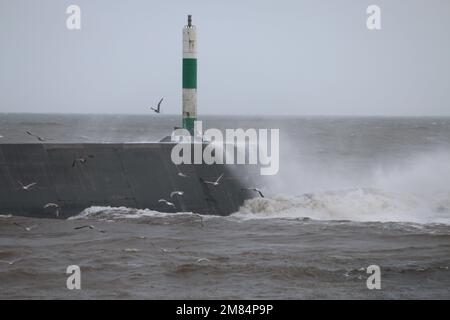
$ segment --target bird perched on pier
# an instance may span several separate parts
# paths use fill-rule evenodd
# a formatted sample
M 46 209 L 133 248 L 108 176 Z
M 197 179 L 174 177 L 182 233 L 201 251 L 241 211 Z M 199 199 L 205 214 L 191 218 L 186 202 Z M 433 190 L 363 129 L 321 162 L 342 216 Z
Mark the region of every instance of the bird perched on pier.
M 218 186 L 219 185 L 221 180 L 224 175 L 224 173 L 222 173 L 217 179 L 216 181 L 207 181 L 202 178 L 199 178 L 201 182 L 206 183 L 204 184 L 209 184 L 214 186 Z
M 52 208 L 55 210 L 55 216 L 58 217 L 59 217 L 60 210 L 60 206 L 58 204 L 52 203 L 48 203 L 46 204 L 45 204 L 43 208 L 45 209 Z
M 173 203 L 168 201 L 164 199 L 159 199 L 158 202 L 160 203 L 164 203 L 168 206 L 173 208 L 176 209 L 176 207 Z
M 240 190 L 247 190 L 254 191 L 258 193 L 259 193 L 259 194 L 263 199 L 264 197 L 264 196 L 260 189 L 256 188 L 243 188 Z
M 157 105 L 157 107 L 156 108 L 152 107 L 151 106 L 151 110 L 155 111 L 154 112 L 159 114 L 160 112 L 161 104 L 164 99 L 165 98 L 161 98 L 161 99 Z
M 23 190 L 28 191 L 36 185 L 38 184 L 35 182 L 31 183 L 27 185 L 25 185 L 20 181 L 18 181 L 18 182 Z
M 26 131 L 27 134 L 31 136 L 36 138 L 37 139 L 39 140 L 37 141 L 44 142 L 48 140 L 49 139 L 45 139 L 39 136 L 34 134 L 29 131 Z
M 90 158 L 94 158 L 94 156 L 92 155 L 88 155 L 88 157 L 84 157 L 75 159 L 72 164 L 72 167 L 75 167 L 77 163 L 84 164 L 86 164 L 89 157 Z

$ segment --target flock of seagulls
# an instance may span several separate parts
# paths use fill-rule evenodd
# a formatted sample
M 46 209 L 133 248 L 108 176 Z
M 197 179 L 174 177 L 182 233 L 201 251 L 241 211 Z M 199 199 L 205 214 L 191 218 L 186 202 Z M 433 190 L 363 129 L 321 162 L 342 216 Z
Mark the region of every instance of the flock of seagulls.
M 45 142 L 46 141 L 50 139 L 46 139 L 42 137 L 32 133 L 33 132 L 27 131 L 25 132 L 30 136 L 34 137 L 35 138 L 39 141 L 41 142 Z
M 72 169 L 78 164 L 85 165 L 89 159 L 95 158 L 91 155 L 74 159 L 72 163 Z M 216 187 L 220 185 L 224 175 L 223 173 L 214 181 L 207 181 L 200 177 L 199 179 L 202 183 Z M 60 205 L 53 203 L 48 203 L 43 206 L 44 209 L 53 209 L 56 217 L 59 217 L 60 211 Z M 101 233 L 105 233 L 105 231 L 92 225 L 84 225 L 73 228 L 76 230 L 88 229 L 97 231 Z M 22 190 L 29 191 L 33 189 L 37 184 L 37 182 L 33 182 L 28 184 L 25 184 L 18 180 L 18 182 Z M 14 222 L 14 225 L 21 228 L 26 231 L 29 232 L 38 226 L 38 225 L 27 226 Z M 25 131 L 28 135 L 37 139 L 38 141 L 43 142 L 49 140 L 33 133 L 29 131 Z M 184 191 L 177 190 L 170 193 L 170 198 L 181 197 L 184 195 Z M 161 111 L 161 105 L 164 99 L 165 98 L 161 98 L 156 107 L 150 107 L 154 112 L 159 114 Z M 167 206 L 176 209 L 175 204 L 165 199 L 159 199 L 158 202 L 163 203 Z M 257 188 L 243 188 L 240 190 L 247 190 L 256 192 L 263 198 L 265 198 L 261 190 Z M 184 173 L 176 166 L 178 172 L 177 175 L 182 178 L 189 178 L 190 176 Z M 150 243 L 164 254 L 170 252 L 169 250 L 155 245 L 154 243 Z M 12 261 L 0 260 L 0 263 L 5 263 L 11 265 L 22 259 L 10 260 Z M 213 197 L 208 197 L 204 199 L 208 202 L 218 203 Z M 199 258 L 196 263 L 209 262 L 210 260 L 206 258 Z M 202 215 L 197 215 L 200 219 L 201 227 L 204 227 Z M 0 138 L 4 138 L 1 134 Z M 178 246 L 175 250 L 180 248 Z
M 76 164 L 85 165 L 88 161 L 88 159 L 92 159 L 95 157 L 92 155 L 87 155 L 86 157 L 82 157 L 74 159 L 72 163 L 72 169 L 78 165 Z M 212 186 L 216 187 L 220 185 L 224 175 L 223 173 L 214 181 L 208 181 L 200 177 L 199 179 L 201 183 Z M 46 209 L 53 209 L 56 217 L 59 217 L 61 207 L 55 203 L 46 203 L 43 208 Z M 32 190 L 37 184 L 37 182 L 33 182 L 28 184 L 25 184 L 18 180 L 18 182 L 22 190 L 27 191 Z M 158 200 L 159 203 L 163 203 L 167 206 L 176 209 L 176 205 L 172 202 L 162 198 Z M 29 131 L 26 131 L 27 134 L 37 139 L 38 141 L 43 142 L 47 141 L 49 139 L 44 138 Z M 170 193 L 170 199 L 172 199 L 176 196 L 181 198 L 184 194 L 184 191 L 177 190 Z M 161 105 L 164 99 L 165 98 L 161 98 L 156 107 L 150 107 L 154 112 L 159 114 L 161 111 Z M 256 188 L 243 188 L 240 190 L 248 190 L 256 192 L 264 199 L 264 196 L 260 189 Z M 182 178 L 189 178 L 190 176 L 182 172 L 178 166 L 176 166 L 178 172 L 177 175 Z M 80 229 L 84 228 L 95 229 L 101 232 L 104 231 L 96 229 L 93 225 L 89 225 L 85 226 L 75 228 Z M 218 203 L 213 197 L 208 197 L 204 199 L 208 202 Z M 27 230 L 27 226 L 25 230 L 29 231 L 32 229 Z M 0 136 L 0 138 L 4 136 Z M 203 227 L 203 221 L 202 224 Z
M 176 207 L 174 203 L 169 201 L 165 199 L 159 199 L 158 201 L 159 203 L 163 203 L 167 206 L 176 209 Z M 182 197 L 184 195 L 184 191 L 182 191 L 176 190 L 178 191 L 173 191 L 170 193 L 170 197 L 171 199 L 175 197 L 175 196 Z
M 83 164 L 83 165 L 87 163 L 88 159 L 93 159 L 94 157 L 93 155 L 89 155 L 86 157 L 82 157 L 74 159 L 72 163 L 72 168 L 73 168 L 78 164 Z M 43 206 L 44 209 L 48 209 L 50 208 L 54 210 L 56 218 L 57 217 L 59 217 L 61 207 L 58 204 L 54 203 L 48 203 Z M 19 181 L 17 181 L 23 191 L 29 191 L 33 189 L 37 184 L 37 182 L 33 182 L 28 184 L 24 184 L 23 182 Z M 30 136 L 35 137 L 38 141 L 43 142 L 49 140 L 35 134 L 29 131 L 25 132 Z M 30 229 L 31 230 L 26 230 L 28 231 L 32 230 Z
M 174 209 L 176 209 L 176 207 L 174 203 L 169 201 L 165 199 L 159 199 L 158 202 L 160 203 L 164 203 L 165 205 Z M 175 190 L 177 191 L 173 191 L 170 193 L 170 197 L 171 199 L 175 197 L 175 196 L 182 197 L 184 195 L 184 191 Z
M 90 225 L 82 225 L 84 226 L 80 226 L 73 228 L 76 230 L 87 229 L 85 228 L 97 231 L 101 233 L 107 233 L 103 230 L 95 227 L 96 226 Z M 13 224 L 18 227 L 21 228 L 26 231 L 29 232 L 39 226 L 38 224 L 36 225 L 27 226 L 14 222 Z

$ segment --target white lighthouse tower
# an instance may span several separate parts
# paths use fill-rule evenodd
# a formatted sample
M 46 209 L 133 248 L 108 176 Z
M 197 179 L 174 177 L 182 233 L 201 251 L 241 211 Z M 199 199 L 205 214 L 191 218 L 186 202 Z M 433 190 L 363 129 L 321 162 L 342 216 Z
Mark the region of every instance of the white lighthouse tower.
M 182 103 L 182 127 L 188 130 L 194 136 L 194 124 L 197 118 L 197 40 L 196 27 L 192 23 L 192 16 L 188 14 L 188 24 L 183 29 L 183 56 L 182 79 L 183 84 Z

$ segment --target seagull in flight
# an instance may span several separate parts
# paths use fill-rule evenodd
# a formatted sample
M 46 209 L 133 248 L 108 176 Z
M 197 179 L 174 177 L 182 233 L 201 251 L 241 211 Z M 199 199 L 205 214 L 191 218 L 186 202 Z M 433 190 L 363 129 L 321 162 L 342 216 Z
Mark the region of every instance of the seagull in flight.
M 95 226 L 91 225 L 85 225 L 83 226 L 76 227 L 73 229 L 77 230 L 84 229 L 84 228 L 88 228 L 92 230 L 95 230 L 102 233 L 105 233 L 105 231 L 97 228 Z
M 22 259 L 20 258 L 16 259 L 10 261 L 4 260 L 0 260 L 0 263 L 5 263 L 11 265 L 12 265 L 18 261 Z
M 31 136 L 36 138 L 37 139 L 39 140 L 37 141 L 44 142 L 48 140 L 49 139 L 45 139 L 39 136 L 34 134 L 29 131 L 26 131 L 27 134 Z
M 263 199 L 264 197 L 264 196 L 260 189 L 256 188 L 243 188 L 240 190 L 247 190 L 254 191 L 258 193 L 259 193 L 259 194 Z
M 18 223 L 14 222 L 14 226 L 15 225 L 19 227 L 24 229 L 24 230 L 29 232 L 30 231 L 38 226 L 39 225 L 28 226 L 24 226 Z
M 182 196 L 184 195 L 184 191 L 173 191 L 172 193 L 171 191 L 170 198 L 174 198 L 172 197 L 176 195 L 178 196 Z
M 214 186 L 218 186 L 220 183 L 220 181 L 224 175 L 224 173 L 222 173 L 217 179 L 217 180 L 213 182 L 211 181 L 205 181 L 204 179 L 200 178 L 202 182 L 204 182 L 206 184 L 210 184 Z
M 94 156 L 92 155 L 88 155 L 88 157 L 84 157 L 75 159 L 72 164 L 72 168 L 76 166 L 77 163 L 84 164 L 86 164 L 88 160 L 88 158 L 94 158 Z
M 164 99 L 165 98 L 161 98 L 161 99 L 157 105 L 157 106 L 156 108 L 152 107 L 151 106 L 151 110 L 152 110 L 157 113 L 158 113 L 159 115 L 160 111 L 161 104 Z
M 168 201 L 164 199 L 159 199 L 158 202 L 161 203 L 165 203 L 167 206 L 172 207 L 175 209 L 176 209 L 176 207 L 173 203 Z
M 203 217 L 199 214 L 193 214 L 194 216 L 199 218 L 200 222 L 200 225 L 202 229 L 204 226 L 204 224 Z
M 25 185 L 20 181 L 18 181 L 18 182 L 23 190 L 28 191 L 32 188 L 38 183 L 35 182 L 31 183 L 27 185 Z
M 176 166 L 178 173 L 177 175 L 180 177 L 184 178 L 188 178 L 189 176 L 183 173 L 178 167 L 179 166 Z
M 60 210 L 60 206 L 58 204 L 52 203 L 49 203 L 45 204 L 43 208 L 46 209 L 50 208 L 54 208 L 55 209 L 55 213 L 56 217 L 59 217 Z

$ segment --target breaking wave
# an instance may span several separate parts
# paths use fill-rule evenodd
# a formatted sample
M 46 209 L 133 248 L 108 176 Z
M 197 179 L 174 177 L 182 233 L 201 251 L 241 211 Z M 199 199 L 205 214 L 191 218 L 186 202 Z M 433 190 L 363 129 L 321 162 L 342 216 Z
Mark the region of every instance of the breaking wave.
M 436 197 L 431 203 L 428 199 L 421 198 L 414 195 L 389 192 L 372 188 L 358 188 L 347 190 L 322 192 L 311 194 L 305 194 L 297 196 L 285 196 L 281 195 L 270 198 L 255 198 L 246 201 L 238 213 L 232 215 L 243 219 L 260 219 L 281 218 L 288 219 L 309 218 L 317 220 L 343 220 L 373 222 L 395 222 L 434 223 L 450 224 L 450 195 Z
M 168 213 L 156 211 L 148 209 L 137 209 L 125 207 L 95 206 L 87 208 L 77 215 L 69 218 L 67 220 L 93 219 L 95 220 L 108 221 L 131 219 L 154 218 L 161 218 L 178 216 L 184 216 L 195 215 L 192 213 L 188 212 Z

